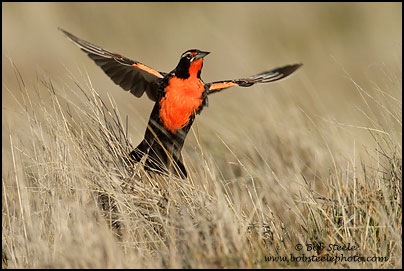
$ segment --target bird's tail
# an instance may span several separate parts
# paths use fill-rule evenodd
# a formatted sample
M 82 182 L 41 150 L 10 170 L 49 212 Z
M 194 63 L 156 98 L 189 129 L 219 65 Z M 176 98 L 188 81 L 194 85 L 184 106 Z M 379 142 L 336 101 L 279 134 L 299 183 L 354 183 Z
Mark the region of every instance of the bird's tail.
M 162 148 L 159 144 L 155 142 L 150 146 L 145 139 L 130 153 L 131 158 L 136 162 L 140 162 L 145 154 L 148 154 L 145 164 L 145 169 L 150 171 L 165 172 L 171 167 L 171 172 L 178 176 L 183 178 L 187 178 L 187 172 L 184 165 L 183 160 L 181 153 L 172 156 L 172 158 L 168 158 L 167 151 Z
M 168 165 L 168 158 L 167 154 L 160 145 L 153 141 L 150 144 L 145 138 L 130 154 L 130 155 L 134 162 L 141 162 L 142 158 L 147 155 L 145 162 L 145 169 L 150 171 L 154 171 L 156 170 L 160 172 L 164 172 L 164 165 Z
M 156 171 L 162 173 L 168 173 L 169 170 L 171 172 L 175 175 L 181 178 L 187 178 L 187 172 L 184 165 L 182 156 L 181 154 L 177 155 L 173 155 L 172 157 L 169 157 L 166 152 L 160 152 L 158 155 L 151 149 L 145 163 L 145 169 L 151 171 Z
M 175 173 L 181 177 L 187 178 L 187 172 L 183 163 L 183 160 L 182 155 L 180 152 L 179 156 L 174 158 L 174 164 L 175 170 L 174 168 Z
M 148 148 L 148 144 L 147 144 L 146 140 L 143 140 L 130 154 L 131 158 L 136 162 L 140 162 L 142 158 L 147 152 Z

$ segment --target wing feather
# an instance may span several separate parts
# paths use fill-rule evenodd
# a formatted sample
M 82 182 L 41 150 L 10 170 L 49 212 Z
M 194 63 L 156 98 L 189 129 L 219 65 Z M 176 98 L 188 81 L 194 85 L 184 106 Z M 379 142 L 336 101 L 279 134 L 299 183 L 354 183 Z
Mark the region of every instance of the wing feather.
M 120 86 L 125 90 L 129 91 L 137 97 L 141 97 L 145 91 L 150 99 L 154 101 L 158 100 L 158 83 L 164 77 L 166 73 L 157 71 L 139 62 L 130 59 L 97 46 L 86 41 L 82 40 L 70 33 L 60 28 L 59 28 L 65 35 L 91 58 L 112 80 L 116 84 Z
M 227 88 L 235 86 L 246 87 L 252 86 L 257 83 L 267 83 L 276 81 L 284 78 L 288 76 L 298 69 L 303 64 L 292 64 L 294 65 L 289 65 L 274 69 L 269 71 L 263 72 L 247 78 L 241 79 L 231 80 L 227 80 L 208 83 L 208 94 L 215 93 Z

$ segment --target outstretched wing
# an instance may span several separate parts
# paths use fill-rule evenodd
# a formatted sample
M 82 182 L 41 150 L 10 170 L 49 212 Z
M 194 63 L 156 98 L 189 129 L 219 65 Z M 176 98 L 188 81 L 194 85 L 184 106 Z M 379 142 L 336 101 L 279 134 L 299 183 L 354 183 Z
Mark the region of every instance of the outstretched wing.
M 247 87 L 251 86 L 256 83 L 267 83 L 276 81 L 282 79 L 286 77 L 298 69 L 303 64 L 296 64 L 292 65 L 289 65 L 261 73 L 247 78 L 234 80 L 217 81 L 217 82 L 208 83 L 208 94 L 211 94 L 233 86 Z
M 118 54 L 108 51 L 90 43 L 80 39 L 72 34 L 60 28 L 59 28 L 66 36 L 83 50 L 98 66 L 102 68 L 105 73 L 118 85 L 124 89 L 129 91 L 137 97 L 141 97 L 145 91 L 150 99 L 154 101 L 158 100 L 158 89 L 157 84 L 160 79 L 164 77 L 165 73 L 159 72 L 147 66 Z

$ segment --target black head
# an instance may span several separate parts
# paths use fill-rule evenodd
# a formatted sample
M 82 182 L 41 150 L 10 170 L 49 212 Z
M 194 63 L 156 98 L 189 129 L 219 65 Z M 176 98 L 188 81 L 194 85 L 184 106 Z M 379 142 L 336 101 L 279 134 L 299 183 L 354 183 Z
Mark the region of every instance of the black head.
M 185 79 L 191 76 L 196 76 L 200 79 L 200 73 L 202 68 L 203 62 L 203 58 L 211 52 L 209 52 L 201 51 L 197 49 L 192 49 L 187 51 L 182 54 L 179 62 L 175 70 L 175 75 L 180 78 L 184 78 Z

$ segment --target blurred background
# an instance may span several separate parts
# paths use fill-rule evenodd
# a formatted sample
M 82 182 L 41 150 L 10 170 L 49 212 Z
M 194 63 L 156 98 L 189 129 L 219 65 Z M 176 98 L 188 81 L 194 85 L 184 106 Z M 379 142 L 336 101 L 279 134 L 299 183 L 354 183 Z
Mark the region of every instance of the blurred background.
M 253 135 L 268 127 L 278 130 L 280 134 L 294 133 L 293 140 L 300 137 L 305 127 L 303 122 L 328 123 L 341 128 L 354 138 L 371 139 L 367 131 L 357 127 L 370 127 L 369 119 L 381 118 L 376 113 L 366 112 L 376 101 L 367 101 L 363 89 L 370 95 L 381 91 L 393 99 L 401 101 L 402 11 L 402 3 L 180 3 L 2 3 L 2 82 L 3 143 L 7 143 L 9 131 L 24 133 L 14 95 L 18 100 L 18 93 L 13 89 L 17 82 L 10 60 L 17 66 L 26 85 L 36 85 L 38 75 L 50 78 L 68 98 L 69 94 L 68 86 L 74 87 L 72 77 L 84 84 L 90 80 L 94 88 L 107 100 L 107 94 L 114 98 L 123 117 L 129 115 L 129 134 L 135 145 L 142 139 L 146 123 L 152 108 L 152 102 L 145 97 L 137 99 L 119 88 L 82 52 L 59 32 L 56 27 L 61 27 L 83 39 L 107 49 L 143 63 L 161 71 L 169 72 L 176 66 L 181 54 L 192 47 L 212 52 L 205 60 L 202 76 L 205 82 L 244 77 L 285 64 L 304 63 L 303 67 L 295 74 L 286 80 L 272 84 L 263 84 L 248 88 L 232 88 L 210 97 L 209 105 L 197 119 L 198 130 L 205 145 L 225 137 L 227 142 L 244 140 L 259 141 L 265 146 L 265 138 Z M 346 149 L 352 149 L 352 137 Z M 333 132 L 329 136 L 339 136 Z
M 262 262 L 265 255 L 288 255 L 296 252 L 296 244 L 318 243 L 359 244 L 358 256 L 390 256 L 391 262 L 344 262 L 318 266 L 324 268 L 402 267 L 402 177 L 402 3 L 2 3 L 2 222 L 2 252 L 9 258 L 10 268 L 141 268 L 148 267 L 193 268 L 256 267 L 283 268 L 288 265 Z M 209 97 L 209 106 L 197 117 L 184 145 L 184 160 L 192 182 L 168 182 L 167 194 L 160 178 L 138 179 L 119 162 L 127 149 L 121 137 L 110 136 L 116 129 L 112 108 L 115 104 L 124 125 L 133 148 L 142 140 L 153 104 L 146 96 L 139 99 L 115 85 L 93 61 L 59 31 L 58 26 L 85 40 L 164 72 L 169 72 L 176 66 L 182 53 L 192 47 L 211 52 L 205 59 L 202 77 L 205 82 L 244 77 L 287 64 L 304 63 L 303 67 L 286 79 L 275 83 L 255 85 L 249 88 L 231 88 Z M 105 106 L 93 105 L 99 101 L 90 86 L 101 96 Z M 113 200 L 107 205 L 99 200 L 104 194 Z M 117 233 L 109 226 L 119 229 L 121 224 L 123 234 Z M 129 192 L 122 186 L 134 183 Z M 107 215 L 100 216 L 100 204 Z M 159 189 L 150 185 L 157 179 Z M 166 212 L 160 205 L 168 201 Z

